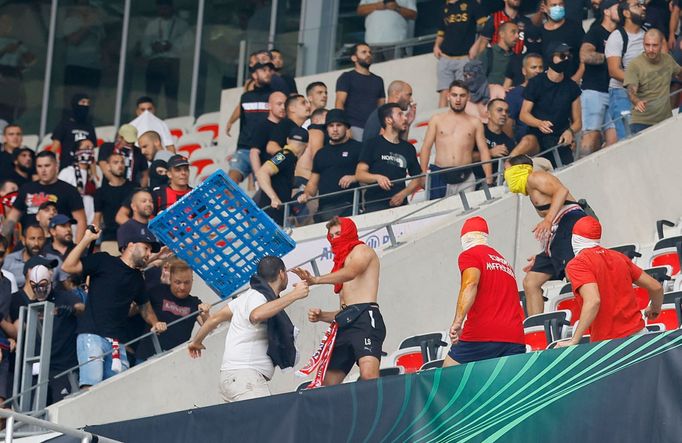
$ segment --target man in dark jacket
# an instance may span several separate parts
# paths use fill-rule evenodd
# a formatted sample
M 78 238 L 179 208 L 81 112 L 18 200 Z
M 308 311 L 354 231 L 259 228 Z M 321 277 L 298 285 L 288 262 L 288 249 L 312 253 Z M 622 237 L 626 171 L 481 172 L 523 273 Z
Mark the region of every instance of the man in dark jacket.
M 259 262 L 256 274 L 251 279 L 251 289 L 233 299 L 224 307 L 209 317 L 189 345 L 189 353 L 192 358 L 200 357 L 205 337 L 223 322 L 230 321 L 230 326 L 225 341 L 225 348 L 221 369 L 220 391 L 225 402 L 231 402 L 261 397 L 270 395 L 268 382 L 274 374 L 274 367 L 278 366 L 282 369 L 294 366 L 296 351 L 294 344 L 294 327 L 284 309 L 296 301 L 307 297 L 309 292 L 308 285 L 304 282 L 297 283 L 292 291 L 284 296 L 279 296 L 289 284 L 285 265 L 281 259 L 271 256 L 266 256 Z

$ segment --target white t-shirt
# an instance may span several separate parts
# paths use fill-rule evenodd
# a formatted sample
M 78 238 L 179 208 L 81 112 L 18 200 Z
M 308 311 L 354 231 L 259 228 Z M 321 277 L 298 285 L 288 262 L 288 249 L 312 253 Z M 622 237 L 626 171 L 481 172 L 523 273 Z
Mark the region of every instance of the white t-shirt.
M 628 44 L 626 52 L 623 57 L 622 62 L 624 69 L 627 67 L 632 60 L 644 52 L 643 41 L 645 31 L 641 30 L 636 34 L 627 33 L 628 37 Z M 623 41 L 620 31 L 616 30 L 610 34 L 605 46 L 605 56 L 608 60 L 609 57 L 622 57 Z M 623 83 L 611 77 L 609 84 L 609 88 L 623 88 Z
M 255 325 L 250 322 L 249 317 L 252 311 L 267 302 L 266 298 L 254 289 L 250 289 L 243 294 L 234 299 L 228 304 L 233 314 L 229 329 L 226 336 L 224 353 L 221 370 L 250 369 L 256 370 L 269 380 L 274 376 L 274 365 L 267 353 L 268 346 L 267 323 L 263 322 Z
M 407 38 L 408 28 L 407 20 L 396 11 L 388 9 L 372 11 L 365 19 L 365 41 L 370 45 L 379 45 L 384 44 L 397 43 Z M 417 11 L 416 0 L 397 0 L 397 6 Z M 373 4 L 379 2 L 376 0 L 361 0 L 360 5 Z
M 166 147 L 170 145 L 174 145 L 174 140 L 166 123 L 147 110 L 143 112 L 143 113 L 130 122 L 130 124 L 136 127 L 138 132 L 138 138 L 147 131 L 156 131 L 160 136 L 163 146 Z

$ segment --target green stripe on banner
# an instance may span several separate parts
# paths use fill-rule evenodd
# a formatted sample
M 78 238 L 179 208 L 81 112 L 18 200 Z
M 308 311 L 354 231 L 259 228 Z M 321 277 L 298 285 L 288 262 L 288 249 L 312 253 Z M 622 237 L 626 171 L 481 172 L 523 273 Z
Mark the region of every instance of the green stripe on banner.
M 433 401 L 436 397 L 440 383 L 441 376 L 443 371 L 441 370 L 437 370 L 434 374 L 432 387 L 427 400 L 424 405 L 420 412 L 414 419 L 393 441 L 395 442 L 413 426 L 419 419 L 425 415 L 428 409 Z

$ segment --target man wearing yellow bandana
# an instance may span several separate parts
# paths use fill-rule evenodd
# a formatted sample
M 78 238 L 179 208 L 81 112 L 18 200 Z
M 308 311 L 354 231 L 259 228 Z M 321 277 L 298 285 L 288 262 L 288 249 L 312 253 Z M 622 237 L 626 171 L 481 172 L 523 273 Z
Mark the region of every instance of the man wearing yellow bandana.
M 529 263 L 523 270 L 526 274 L 523 283 L 525 292 L 528 315 L 543 313 L 544 305 L 542 294 L 542 285 L 550 280 L 562 280 L 565 276 L 564 270 L 566 265 L 574 256 L 571 242 L 573 225 L 586 214 L 573 196 L 557 177 L 545 171 L 533 171 L 533 160 L 525 155 L 510 158 L 509 162 L 511 166 L 505 170 L 505 179 L 511 192 L 524 195 L 528 195 L 538 214 L 542 219 L 533 230 L 536 239 L 542 243 L 543 251 L 528 259 Z

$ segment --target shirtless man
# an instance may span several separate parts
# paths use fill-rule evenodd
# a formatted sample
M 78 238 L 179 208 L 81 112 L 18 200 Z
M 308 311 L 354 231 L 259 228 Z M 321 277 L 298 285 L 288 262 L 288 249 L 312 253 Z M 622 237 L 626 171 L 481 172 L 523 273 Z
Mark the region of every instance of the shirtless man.
M 420 153 L 420 162 L 423 173 L 429 169 L 433 172 L 444 169 L 472 164 L 473 159 L 473 147 L 477 147 L 483 161 L 491 161 L 491 155 L 486 143 L 483 125 L 479 119 L 469 116 L 464 112 L 469 98 L 469 90 L 463 82 L 456 80 L 450 84 L 448 99 L 450 109 L 446 112 L 434 115 L 429 122 L 427 132 Z M 455 194 L 463 190 L 473 190 L 475 179 L 471 167 L 433 175 L 431 177 L 430 199 L 436 199 Z M 483 166 L 487 184 L 493 184 L 492 165 L 488 163 Z M 435 141 L 436 148 L 435 164 L 429 164 L 432 147 Z
M 334 266 L 331 273 L 317 277 L 311 275 L 308 271 L 298 268 L 292 271 L 309 285 L 332 284 L 335 292 L 340 294 L 341 309 L 336 311 L 323 311 L 318 308 L 310 308 L 308 316 L 310 322 L 331 322 L 336 320 L 339 327 L 328 368 L 323 383 L 325 385 L 336 385 L 342 382 L 355 363 L 359 366 L 361 380 L 378 379 L 382 346 L 387 332 L 377 302 L 380 267 L 379 259 L 373 249 L 359 240 L 356 226 L 350 218 L 335 217 L 327 224 L 328 236 L 334 256 Z
M 542 219 L 533 230 L 536 239 L 540 241 L 544 251 L 528 259 L 529 263 L 523 270 L 526 274 L 523 283 L 526 297 L 528 316 L 543 313 L 544 305 L 542 294 L 542 285 L 549 280 L 562 280 L 565 276 L 565 266 L 574 256 L 571 240 L 573 227 L 578 220 L 587 215 L 574 197 L 558 178 L 548 172 L 540 171 L 533 171 L 533 160 L 525 155 L 510 158 L 509 162 L 511 166 L 505 170 L 505 179 L 511 192 L 528 195 L 538 214 Z

